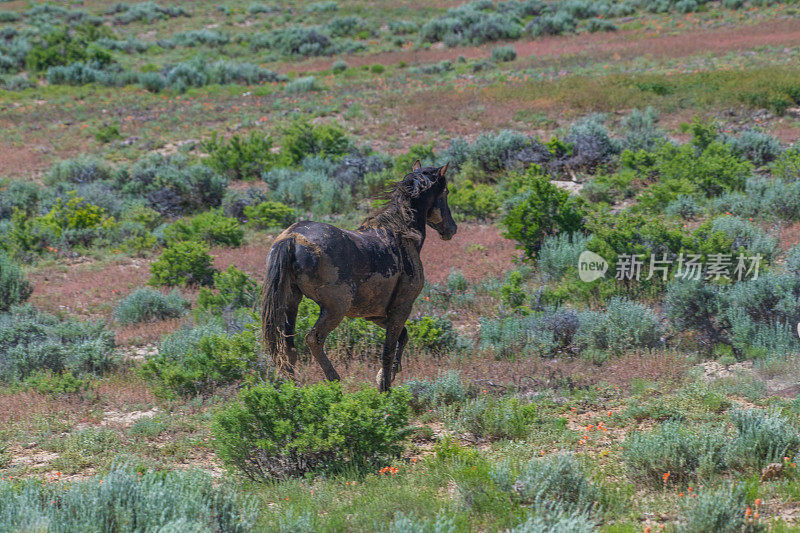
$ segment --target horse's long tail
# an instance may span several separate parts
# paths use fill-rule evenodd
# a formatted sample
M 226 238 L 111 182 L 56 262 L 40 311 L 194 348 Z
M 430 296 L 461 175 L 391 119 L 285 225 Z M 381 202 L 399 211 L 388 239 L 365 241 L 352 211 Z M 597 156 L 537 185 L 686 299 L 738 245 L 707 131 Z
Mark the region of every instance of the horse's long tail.
M 275 243 L 270 250 L 267 259 L 267 274 L 262 290 L 262 339 L 265 347 L 278 371 L 286 373 L 293 373 L 288 356 L 288 346 L 286 341 L 288 334 L 287 303 L 291 295 L 291 273 L 293 258 L 294 239 L 288 238 Z

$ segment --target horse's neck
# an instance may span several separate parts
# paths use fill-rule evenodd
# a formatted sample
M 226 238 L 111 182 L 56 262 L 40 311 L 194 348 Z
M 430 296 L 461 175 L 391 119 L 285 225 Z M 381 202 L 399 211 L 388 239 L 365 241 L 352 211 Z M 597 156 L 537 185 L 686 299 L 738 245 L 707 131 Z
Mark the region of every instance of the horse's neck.
M 420 210 L 414 210 L 414 219 L 413 217 L 414 222 L 413 225 L 415 230 L 419 233 L 420 237 L 416 244 L 417 253 L 420 253 L 426 237 L 426 231 L 427 227 L 426 222 L 426 213 Z

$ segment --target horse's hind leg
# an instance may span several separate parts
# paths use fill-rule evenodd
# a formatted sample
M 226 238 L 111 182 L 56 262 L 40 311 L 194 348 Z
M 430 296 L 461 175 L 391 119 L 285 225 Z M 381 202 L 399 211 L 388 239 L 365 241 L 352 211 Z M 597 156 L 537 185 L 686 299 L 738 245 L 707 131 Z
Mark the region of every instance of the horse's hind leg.
M 313 355 L 322 368 L 327 380 L 332 381 L 338 381 L 340 378 L 326 354 L 324 350 L 324 344 L 327 337 L 341 322 L 345 313 L 334 306 L 324 306 L 320 305 L 320 314 L 318 319 L 313 327 L 306 336 L 306 341 Z
M 299 305 L 303 295 L 296 287 L 293 287 L 290 298 L 287 302 L 286 307 L 286 321 L 284 327 L 284 334 L 286 337 L 286 345 L 289 368 L 285 370 L 292 376 L 298 360 L 298 353 L 294 342 L 294 338 L 296 331 L 296 321 Z

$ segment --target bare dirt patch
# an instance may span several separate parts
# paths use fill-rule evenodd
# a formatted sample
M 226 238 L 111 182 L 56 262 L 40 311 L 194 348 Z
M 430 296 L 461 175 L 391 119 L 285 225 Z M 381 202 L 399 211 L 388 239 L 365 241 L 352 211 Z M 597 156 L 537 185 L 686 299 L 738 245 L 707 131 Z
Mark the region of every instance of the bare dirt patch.
M 785 251 L 794 246 L 800 242 L 800 222 L 795 222 L 781 227 L 780 236 L 780 242 L 781 248 Z
M 481 224 L 466 224 L 462 223 L 453 239 L 444 242 L 435 232 L 429 232 L 421 253 L 426 279 L 431 282 L 441 282 L 446 280 L 452 269 L 460 270 L 469 281 L 476 281 L 492 277 L 500 277 L 513 266 L 514 259 L 520 256 L 512 241 L 504 238 L 497 226 Z
M 542 63 L 562 56 L 581 55 L 596 59 L 606 57 L 616 60 L 639 56 L 664 57 L 683 57 L 700 53 L 716 54 L 761 46 L 794 46 L 800 44 L 800 28 L 794 20 L 777 20 L 747 26 L 715 28 L 696 28 L 676 34 L 667 32 L 645 35 L 639 30 L 601 33 L 584 33 L 577 35 L 546 37 L 527 42 L 512 42 L 525 67 L 529 63 Z M 403 50 L 364 55 L 350 55 L 343 58 L 350 66 L 357 67 L 378 63 L 389 65 L 403 61 L 408 64 L 431 63 L 446 60 L 454 61 L 460 56 L 470 59 L 490 57 L 492 48 L 479 46 L 444 48 L 432 48 L 425 50 Z M 274 67 L 281 72 L 301 72 L 329 70 L 332 66 L 334 59 L 317 59 L 296 63 L 284 62 Z

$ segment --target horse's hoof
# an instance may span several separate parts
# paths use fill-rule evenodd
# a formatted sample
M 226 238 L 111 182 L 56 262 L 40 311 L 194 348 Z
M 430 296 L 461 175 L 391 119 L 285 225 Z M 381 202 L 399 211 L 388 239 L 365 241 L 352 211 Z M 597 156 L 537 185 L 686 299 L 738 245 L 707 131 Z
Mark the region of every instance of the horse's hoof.
M 383 383 L 383 369 L 381 368 L 376 375 L 376 383 L 378 388 L 382 393 Z

